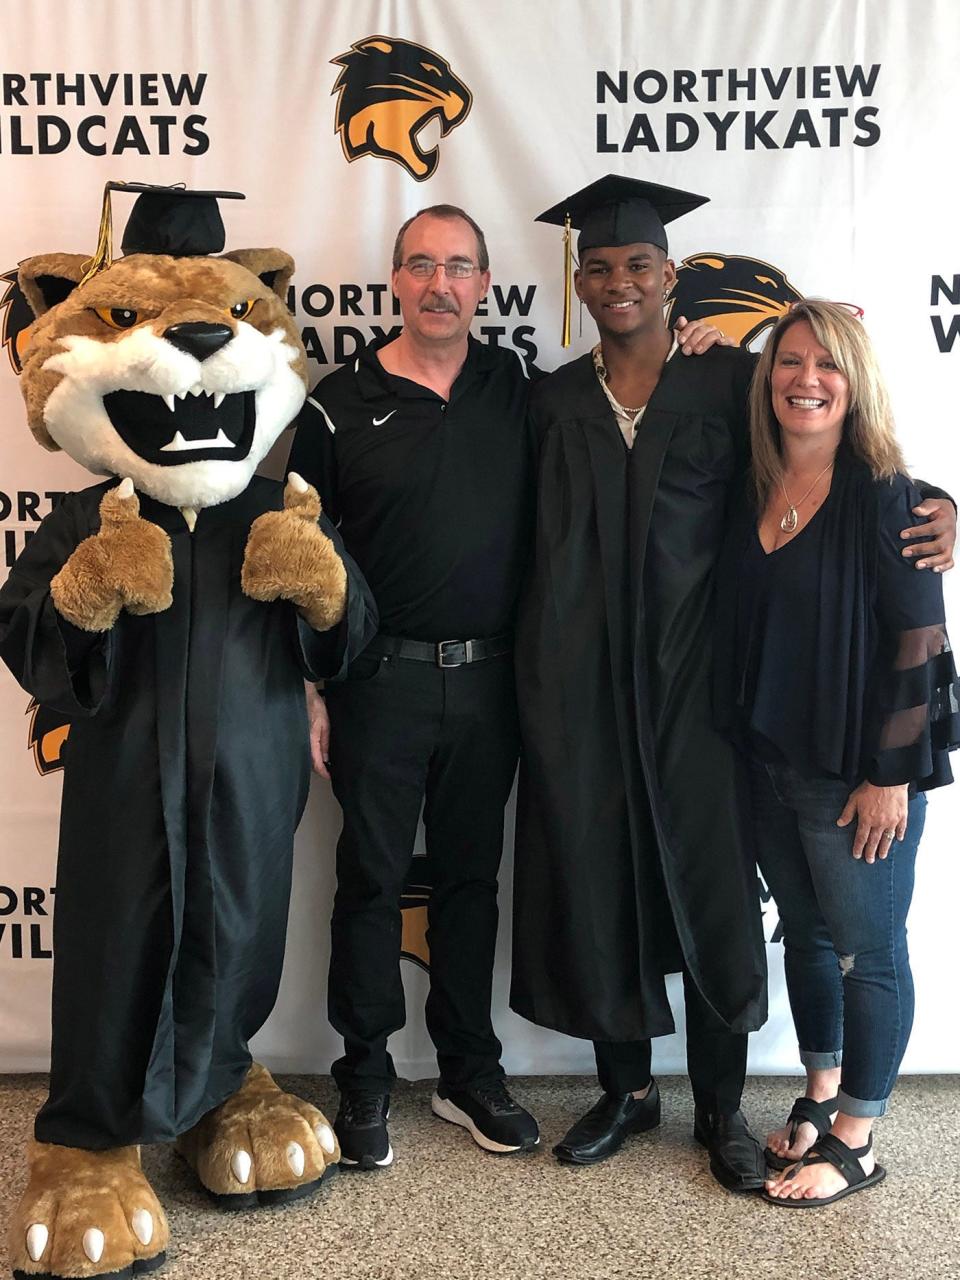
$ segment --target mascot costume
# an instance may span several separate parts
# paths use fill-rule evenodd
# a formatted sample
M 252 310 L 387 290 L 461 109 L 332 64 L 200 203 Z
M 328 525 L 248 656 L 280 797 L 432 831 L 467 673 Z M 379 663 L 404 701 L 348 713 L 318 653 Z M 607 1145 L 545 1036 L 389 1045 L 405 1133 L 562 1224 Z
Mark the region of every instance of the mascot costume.
M 279 1089 L 247 1047 L 274 1005 L 282 967 L 294 834 L 306 800 L 309 759 L 303 680 L 334 676 L 375 632 L 375 612 L 366 587 L 323 516 L 316 492 L 293 474 L 284 487 L 253 472 L 304 402 L 307 359 L 284 299 L 294 262 L 276 249 L 227 252 L 217 199 L 231 194 L 108 183 L 97 255 L 44 254 L 21 264 L 20 283 L 37 316 L 21 374 L 30 427 L 38 442 L 112 478 L 68 497 L 44 520 L 0 591 L 0 651 L 23 688 L 73 722 L 65 750 L 55 918 L 51 1084 L 28 1150 L 28 1183 L 9 1230 L 15 1276 L 137 1276 L 161 1264 L 169 1232 L 162 1209 L 140 1166 L 139 1144 L 173 1141 L 209 1193 L 226 1208 L 285 1201 L 315 1190 L 335 1170 L 339 1152 L 332 1129 L 317 1109 Z M 118 260 L 111 256 L 110 189 L 138 192 Z

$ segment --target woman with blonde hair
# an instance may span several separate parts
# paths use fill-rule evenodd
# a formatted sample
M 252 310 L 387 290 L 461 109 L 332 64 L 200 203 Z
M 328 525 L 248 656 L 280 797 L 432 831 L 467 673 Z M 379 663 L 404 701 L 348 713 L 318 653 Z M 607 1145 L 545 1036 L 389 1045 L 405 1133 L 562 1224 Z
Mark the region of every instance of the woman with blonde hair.
M 807 1208 L 825 1204 L 878 1183 L 886 1174 L 872 1154 L 872 1122 L 884 1113 L 911 1030 L 914 997 L 905 929 L 928 790 L 953 781 L 946 753 L 960 742 L 959 687 L 945 630 L 941 579 L 904 559 L 901 535 L 920 499 L 897 444 L 888 398 L 859 312 L 842 305 L 808 298 L 780 320 L 759 360 L 751 391 L 752 486 L 732 520 L 718 572 L 718 646 L 714 700 L 719 727 L 750 755 L 759 865 L 779 907 L 783 931 L 787 986 L 808 1086 L 783 1128 L 768 1137 L 767 1163 L 783 1172 L 767 1181 L 764 1198 L 782 1207 Z

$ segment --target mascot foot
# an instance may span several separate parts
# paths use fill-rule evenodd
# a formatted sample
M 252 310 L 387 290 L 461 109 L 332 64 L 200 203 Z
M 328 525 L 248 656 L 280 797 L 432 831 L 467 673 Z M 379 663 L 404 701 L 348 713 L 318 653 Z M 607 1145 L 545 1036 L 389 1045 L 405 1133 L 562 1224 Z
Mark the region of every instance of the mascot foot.
M 336 1174 L 340 1151 L 331 1127 L 320 1111 L 298 1097 L 282 1092 L 265 1068 L 253 1063 L 243 1085 L 230 1099 L 206 1115 L 194 1128 L 178 1139 L 177 1150 L 188 1162 L 213 1200 L 224 1209 L 243 1209 L 260 1204 L 280 1204 L 312 1194 Z
M 91 1151 L 31 1141 L 28 1148 L 28 1183 L 9 1225 L 10 1262 L 16 1280 L 60 1280 L 106 1276 L 123 1280 L 144 1274 L 162 1265 L 170 1232 L 162 1209 L 140 1166 L 139 1148 L 131 1146 L 102 1151 Z

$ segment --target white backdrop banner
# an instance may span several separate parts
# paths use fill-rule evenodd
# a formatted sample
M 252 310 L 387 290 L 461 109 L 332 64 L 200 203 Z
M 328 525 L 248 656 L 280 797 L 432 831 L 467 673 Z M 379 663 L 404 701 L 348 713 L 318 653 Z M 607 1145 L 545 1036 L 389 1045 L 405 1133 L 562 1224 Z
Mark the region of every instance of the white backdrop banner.
M 91 481 L 69 458 L 42 452 L 29 437 L 16 379 L 25 308 L 14 285 L 17 262 L 38 252 L 93 252 L 103 183 L 115 179 L 241 190 L 248 200 L 225 210 L 229 248 L 278 244 L 299 264 L 290 297 L 317 377 L 399 322 L 389 288 L 390 253 L 397 225 L 422 206 L 448 201 L 466 207 L 488 233 L 494 284 L 474 328 L 480 338 L 519 350 L 548 370 L 592 343 L 589 319 L 567 354 L 560 350 L 561 252 L 556 230 L 532 224 L 536 213 L 609 170 L 705 193 L 712 201 L 676 226 L 671 248 L 680 270 L 675 310 L 709 317 L 750 346 L 760 346 L 777 311 L 798 294 L 815 294 L 861 304 L 888 378 L 913 472 L 960 494 L 956 380 L 960 349 L 960 247 L 955 233 L 960 181 L 955 161 L 960 7 L 952 0 L 742 0 L 735 5 L 699 0 L 418 0 L 417 5 L 384 0 L 147 0 L 135 6 L 107 0 L 4 0 L 0 103 L 0 289 L 2 293 L 0 535 L 5 571 L 61 493 Z M 0 1070 L 46 1066 L 62 724 L 28 699 L 4 669 L 0 681 Z M 337 809 L 326 784 L 316 781 L 297 841 L 297 871 L 285 976 L 279 1004 L 257 1041 L 257 1053 L 277 1068 L 324 1071 L 339 1050 L 324 1013 Z M 960 787 L 933 797 L 920 862 L 910 934 L 918 994 L 917 1020 L 905 1070 L 960 1071 L 950 952 L 959 882 Z M 495 988 L 497 1025 L 511 1072 L 591 1071 L 590 1045 L 530 1026 L 507 1011 L 511 850 L 508 836 L 501 895 L 503 925 Z M 770 1021 L 752 1041 L 753 1070 L 791 1070 L 797 1065 L 772 902 L 764 902 L 772 982 Z M 392 1045 L 402 1075 L 429 1075 L 435 1066 L 420 1014 L 427 976 L 414 961 L 404 964 L 410 1021 Z M 683 1068 L 682 1034 L 656 1042 L 658 1070 Z M 960 588 L 945 581 L 954 627 L 960 629 Z M 282 473 L 289 441 L 285 435 L 269 460 L 274 474 Z M 407 914 L 410 951 L 419 908 L 414 894 Z

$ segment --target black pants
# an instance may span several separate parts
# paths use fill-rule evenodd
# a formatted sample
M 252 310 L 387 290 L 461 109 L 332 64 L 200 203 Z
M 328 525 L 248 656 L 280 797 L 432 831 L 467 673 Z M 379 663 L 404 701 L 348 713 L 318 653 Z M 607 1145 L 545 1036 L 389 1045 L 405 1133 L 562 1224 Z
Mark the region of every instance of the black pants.
M 503 811 L 515 773 L 519 748 L 512 661 L 509 655 L 442 671 L 428 662 L 365 655 L 353 666 L 350 679 L 326 692 L 331 723 L 330 766 L 334 792 L 343 810 L 343 830 L 337 847 L 337 888 L 333 910 L 329 1000 L 330 1022 L 344 1036 L 345 1054 L 331 1068 L 340 1088 L 387 1092 L 396 1077 L 386 1038 L 406 1022 L 399 963 L 401 939 L 400 895 L 410 863 L 422 803 L 432 887 L 428 905 L 430 988 L 425 1010 L 427 1028 L 436 1047 L 441 1077 L 454 1088 L 499 1079 L 501 1046 L 494 1033 L 490 1013 L 497 924 L 497 874 L 502 851 Z
M 744 1034 L 731 1032 L 704 1001 L 691 977 L 684 972 L 687 1063 L 696 1106 L 717 1114 L 731 1114 L 739 1109 L 746 1075 L 748 1036 Z M 599 1082 L 605 1092 L 620 1095 L 644 1089 L 651 1079 L 651 1040 L 627 1042 L 594 1042 Z

